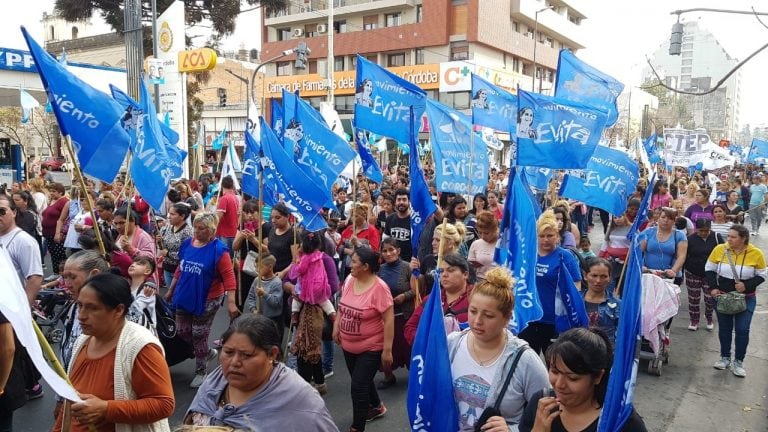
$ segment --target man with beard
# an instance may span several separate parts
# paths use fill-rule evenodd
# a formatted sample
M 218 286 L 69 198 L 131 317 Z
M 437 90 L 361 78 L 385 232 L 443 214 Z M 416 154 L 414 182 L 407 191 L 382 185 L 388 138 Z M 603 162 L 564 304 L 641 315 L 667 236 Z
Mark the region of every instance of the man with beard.
M 410 207 L 409 190 L 401 188 L 395 192 L 395 213 L 391 214 L 386 220 L 383 238 L 391 237 L 396 240 L 401 251 L 400 258 L 409 263 L 413 254 L 411 243 L 411 234 Z

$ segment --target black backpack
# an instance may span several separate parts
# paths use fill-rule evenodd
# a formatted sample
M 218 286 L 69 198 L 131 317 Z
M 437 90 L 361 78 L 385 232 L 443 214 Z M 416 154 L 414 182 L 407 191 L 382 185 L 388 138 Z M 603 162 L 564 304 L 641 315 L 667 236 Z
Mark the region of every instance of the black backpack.
M 175 320 L 175 310 L 158 294 L 156 294 L 156 304 L 155 308 L 156 314 L 156 327 L 157 335 L 164 349 L 166 361 L 170 367 L 174 365 L 194 357 L 193 349 L 192 345 L 183 340 L 177 333 L 177 326 Z

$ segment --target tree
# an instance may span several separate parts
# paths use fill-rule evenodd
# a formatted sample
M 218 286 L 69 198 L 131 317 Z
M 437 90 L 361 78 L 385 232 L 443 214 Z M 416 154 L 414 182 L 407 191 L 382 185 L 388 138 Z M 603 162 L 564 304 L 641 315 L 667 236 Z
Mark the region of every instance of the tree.
M 25 124 L 21 124 L 21 110 L 17 107 L 4 107 L 0 109 L 0 136 L 7 137 L 12 141 L 24 145 L 26 154 L 30 154 L 28 146 L 39 143 L 49 148 L 50 155 L 55 155 L 56 141 L 58 137 L 58 130 L 55 118 L 52 114 L 45 113 L 43 109 L 39 108 L 34 110 L 29 122 Z
M 649 115 L 649 120 L 652 124 L 651 128 L 660 136 L 664 127 L 676 127 L 678 124 L 687 129 L 694 129 L 696 126 L 693 116 L 690 112 L 684 99 L 677 94 L 668 90 L 662 86 L 656 85 L 651 81 L 646 81 L 640 88 L 658 98 L 659 105 L 655 115 Z

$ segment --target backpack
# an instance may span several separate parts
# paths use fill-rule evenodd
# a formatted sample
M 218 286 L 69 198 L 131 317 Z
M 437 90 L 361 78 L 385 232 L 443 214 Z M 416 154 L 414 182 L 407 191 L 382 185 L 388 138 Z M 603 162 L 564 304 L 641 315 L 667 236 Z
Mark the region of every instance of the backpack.
M 156 304 L 155 309 L 156 317 L 156 327 L 158 338 L 163 339 L 163 338 L 172 339 L 176 336 L 176 331 L 175 312 L 171 306 L 158 294 L 156 294 Z

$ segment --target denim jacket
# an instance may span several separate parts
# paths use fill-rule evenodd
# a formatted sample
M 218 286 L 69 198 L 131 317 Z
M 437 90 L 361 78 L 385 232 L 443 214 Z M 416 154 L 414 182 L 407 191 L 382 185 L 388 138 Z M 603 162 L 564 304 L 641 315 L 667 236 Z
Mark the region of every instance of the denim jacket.
M 620 312 L 620 300 L 614 297 L 611 290 L 607 290 L 607 298 L 598 305 L 598 319 L 595 321 L 592 316 L 589 317 L 589 323 L 590 327 L 597 327 L 606 332 L 612 343 L 615 343 L 616 332 L 618 324 Z M 586 290 L 582 291 L 583 298 L 586 294 Z

